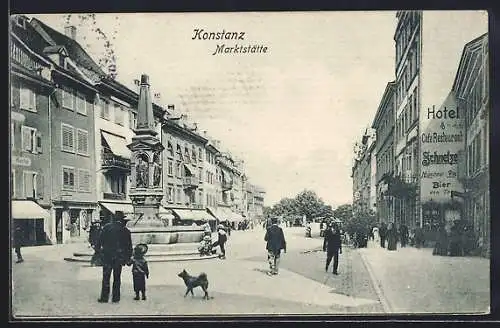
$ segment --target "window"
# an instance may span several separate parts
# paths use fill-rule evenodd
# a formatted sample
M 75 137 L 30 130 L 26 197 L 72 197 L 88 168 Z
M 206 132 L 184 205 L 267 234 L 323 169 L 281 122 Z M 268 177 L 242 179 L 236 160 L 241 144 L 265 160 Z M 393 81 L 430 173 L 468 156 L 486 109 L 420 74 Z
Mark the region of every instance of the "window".
M 16 180 L 15 171 L 14 168 L 11 172 L 11 198 L 15 198 L 16 196 L 16 186 L 15 184 Z
M 36 103 L 36 95 L 35 91 L 31 88 L 23 85 L 20 89 L 20 108 L 26 110 L 34 112 L 37 112 Z
M 413 103 L 412 107 L 413 107 L 414 114 L 414 118 L 415 120 L 418 119 L 419 115 L 418 102 L 418 88 L 417 86 L 414 90 L 412 99 Z
M 84 192 L 90 192 L 90 185 L 91 181 L 90 171 L 85 169 L 78 169 L 78 187 L 79 191 Z
M 181 172 L 182 174 L 181 169 L 181 162 L 177 162 L 176 164 L 175 173 L 176 177 L 182 177 Z
M 198 193 L 198 204 L 203 205 L 203 194 L 200 190 Z
M 174 156 L 173 147 L 170 141 L 168 141 L 167 148 L 168 156 L 173 158 Z
M 467 168 L 468 176 L 471 176 L 472 172 L 472 153 L 473 149 L 472 148 L 472 144 L 469 144 L 467 150 Z
M 169 185 L 167 188 L 167 200 L 170 204 L 171 203 L 174 201 L 174 190 L 173 186 Z
M 182 151 L 180 145 L 177 145 L 176 149 L 176 153 L 180 160 L 181 159 L 182 161 Z
M 64 167 L 62 168 L 63 180 L 63 190 L 74 190 L 75 188 L 75 169 L 71 167 Z
M 181 191 L 182 193 L 182 188 L 181 186 L 177 186 L 176 195 L 176 203 L 181 203 L 182 201 L 182 196 Z
M 199 168 L 198 173 L 199 181 L 202 182 L 203 182 L 203 172 L 202 168 Z
M 62 104 L 64 108 L 71 109 L 71 111 L 74 107 L 74 95 L 72 91 L 71 90 L 67 88 L 63 88 L 62 91 Z
M 170 160 L 168 160 L 167 163 L 167 173 L 169 176 L 173 176 L 173 162 Z
M 109 103 L 107 100 L 103 99 L 100 100 L 101 113 L 101 115 L 100 113 L 101 118 L 108 120 L 110 119 Z
M 78 113 L 83 115 L 87 115 L 87 102 L 85 96 L 78 94 L 76 97 L 76 108 Z
M 412 100 L 413 95 L 410 95 L 407 106 L 408 110 L 409 120 L 408 125 L 411 126 L 413 122 L 414 119 L 413 114 L 414 113 L 413 108 L 413 98 Z
M 186 162 L 190 162 L 190 157 L 189 150 L 186 146 L 184 152 Z
M 198 150 L 198 159 L 201 163 L 203 161 L 203 157 L 202 150 L 200 147 Z
M 77 153 L 81 155 L 88 155 L 88 132 L 85 130 L 81 129 L 77 129 Z
M 196 163 L 197 161 L 197 157 L 196 150 L 194 146 L 192 146 L 191 156 L 192 158 L 193 163 Z
M 131 111 L 129 113 L 129 127 L 130 129 L 134 129 L 136 128 L 137 120 L 137 114 Z
M 10 89 L 10 101 L 11 107 L 15 106 L 14 99 L 14 86 L 11 82 Z
M 22 126 L 21 130 L 22 136 L 21 134 L 22 140 L 21 139 L 22 146 L 22 150 L 28 152 L 35 154 L 43 152 L 42 151 L 41 138 L 41 134 L 37 132 L 38 131 L 34 128 L 26 126 Z
M 23 174 L 23 183 L 24 197 L 27 198 L 31 198 L 36 199 L 37 197 L 37 174 L 36 172 L 28 171 L 24 171 Z
M 114 104 L 114 120 L 116 124 L 123 126 L 124 124 L 124 115 L 123 110 L 121 106 L 117 104 Z
M 475 141 L 474 139 L 476 151 L 475 149 L 474 166 L 474 172 L 475 172 L 479 171 L 481 164 L 481 138 L 481 134 L 478 134 L 475 139 Z
M 73 126 L 66 124 L 62 123 L 61 126 L 61 139 L 62 149 L 63 151 L 74 152 L 75 145 L 74 130 Z

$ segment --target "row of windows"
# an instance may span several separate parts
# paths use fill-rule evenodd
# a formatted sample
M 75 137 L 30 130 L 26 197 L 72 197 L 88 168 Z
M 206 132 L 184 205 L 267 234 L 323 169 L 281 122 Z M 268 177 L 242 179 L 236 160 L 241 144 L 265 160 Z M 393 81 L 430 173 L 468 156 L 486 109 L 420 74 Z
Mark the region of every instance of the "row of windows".
M 193 144 L 190 150 L 186 145 L 183 152 L 181 145 L 177 144 L 175 154 L 174 153 L 174 148 L 172 142 L 168 140 L 167 145 L 167 153 L 168 157 L 173 158 L 177 158 L 188 163 L 198 163 L 196 162 L 203 163 L 203 151 L 201 147 L 196 148 Z
M 62 106 L 67 109 L 72 110 L 76 110 L 78 114 L 87 115 L 87 106 L 92 106 L 92 104 L 87 101 L 86 97 L 82 94 L 71 89 L 66 87 L 62 88 Z
M 65 190 L 71 191 L 90 192 L 91 178 L 90 171 L 86 169 L 76 168 L 68 166 L 62 166 L 62 189 Z
M 396 40 L 396 68 L 399 62 L 405 51 L 410 41 L 414 30 L 417 25 L 418 27 L 420 17 L 418 12 L 413 11 L 407 13 L 407 18 L 406 25 L 404 21 L 402 25 L 403 26 L 402 30 L 398 36 Z
M 136 128 L 137 120 L 137 114 L 129 110 L 123 106 L 117 103 L 106 99 L 100 98 L 97 102 L 96 107 L 100 114 L 100 117 L 106 120 L 111 121 L 121 126 L 125 126 L 125 122 L 128 117 L 129 123 L 129 128 L 133 129 Z M 127 117 L 127 113 L 129 114 Z
M 487 142 L 487 137 L 486 130 L 482 130 L 481 132 L 477 134 L 467 148 L 467 159 L 468 175 L 472 176 L 481 170 L 480 169 L 488 165 Z
M 44 189 L 43 185 L 44 179 L 44 175 L 37 172 L 27 170 L 20 172 L 22 181 L 22 188 L 20 191 L 16 190 L 16 170 L 11 170 L 11 198 L 29 198 L 38 199 L 43 198 L 43 193 Z
M 187 202 L 191 204 L 196 204 L 203 205 L 203 192 L 198 190 L 198 193 L 194 192 L 185 192 L 182 186 L 178 186 L 168 185 L 167 188 L 167 202 L 174 203 L 183 204 Z
M 88 131 L 84 130 L 85 129 L 76 128 L 68 124 L 62 123 L 61 126 L 61 148 L 63 151 L 75 153 L 75 152 L 80 155 L 89 156 L 89 147 L 88 143 L 89 137 Z
M 488 81 L 485 81 L 487 74 L 483 74 L 485 69 L 482 67 L 479 71 L 477 78 L 474 82 L 472 86 L 466 99 L 466 121 L 467 126 L 470 126 L 485 101 L 485 99 L 489 96 L 484 87 L 488 84 Z
M 394 158 L 393 155 L 393 148 L 391 147 L 387 149 L 381 154 L 377 154 L 377 173 L 379 177 L 380 178 L 383 174 L 388 173 L 392 171 Z
M 400 114 L 397 119 L 396 128 L 396 136 L 401 139 L 408 131 L 413 125 L 413 123 L 417 121 L 419 116 L 418 113 L 419 108 L 418 101 L 418 88 L 415 88 L 412 94 L 409 98 L 408 101 L 403 110 Z

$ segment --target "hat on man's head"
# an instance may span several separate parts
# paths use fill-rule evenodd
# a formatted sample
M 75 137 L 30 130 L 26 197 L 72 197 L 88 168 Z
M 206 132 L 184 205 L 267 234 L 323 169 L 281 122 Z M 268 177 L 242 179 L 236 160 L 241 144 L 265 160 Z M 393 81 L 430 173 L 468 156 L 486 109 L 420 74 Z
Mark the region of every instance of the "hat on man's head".
M 274 223 L 278 223 L 278 218 L 276 217 L 272 217 L 271 219 L 271 223 L 276 224 Z
M 127 221 L 127 217 L 124 213 L 123 211 L 116 211 L 114 215 L 114 219 L 117 220 Z

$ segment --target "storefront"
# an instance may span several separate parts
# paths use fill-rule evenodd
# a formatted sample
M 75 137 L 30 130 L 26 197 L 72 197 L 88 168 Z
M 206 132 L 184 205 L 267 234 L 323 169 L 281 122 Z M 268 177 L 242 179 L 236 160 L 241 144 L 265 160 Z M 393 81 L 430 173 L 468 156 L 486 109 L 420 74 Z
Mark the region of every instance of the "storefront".
M 60 201 L 54 203 L 52 210 L 54 214 L 55 226 L 55 243 L 60 244 L 66 243 L 83 242 L 87 240 L 88 236 L 88 230 L 90 227 L 90 223 L 98 219 L 99 215 L 97 204 L 93 203 L 79 202 Z
M 23 242 L 24 246 L 33 246 L 50 244 L 50 238 L 47 232 L 50 218 L 50 213 L 35 202 L 30 200 L 12 200 L 12 213 L 13 225 L 20 227 L 24 235 Z

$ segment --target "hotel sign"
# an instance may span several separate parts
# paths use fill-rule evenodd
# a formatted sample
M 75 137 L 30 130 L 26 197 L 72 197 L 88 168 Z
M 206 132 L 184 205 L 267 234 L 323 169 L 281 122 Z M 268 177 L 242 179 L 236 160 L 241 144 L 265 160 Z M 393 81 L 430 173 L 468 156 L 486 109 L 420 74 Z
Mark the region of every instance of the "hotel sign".
M 31 165 L 31 159 L 26 157 L 12 156 L 12 165 L 30 167 Z
M 431 200 L 440 203 L 450 202 L 452 192 L 463 192 L 463 187 L 458 178 L 458 170 L 459 152 L 463 150 L 465 146 L 465 141 L 464 120 L 465 114 L 462 109 L 457 106 L 455 95 L 452 91 L 440 108 L 428 108 L 423 111 L 420 116 L 420 171 L 421 201 L 424 202 Z

